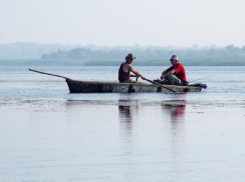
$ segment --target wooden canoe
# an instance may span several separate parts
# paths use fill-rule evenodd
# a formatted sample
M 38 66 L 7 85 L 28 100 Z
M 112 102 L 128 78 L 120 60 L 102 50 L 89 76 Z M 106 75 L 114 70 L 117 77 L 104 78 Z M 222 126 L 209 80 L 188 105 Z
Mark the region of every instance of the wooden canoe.
M 135 83 L 128 83 L 108 82 L 88 81 L 73 80 L 68 78 L 66 81 L 68 85 L 71 94 L 72 93 L 145 93 L 150 92 L 154 93 L 155 92 L 172 93 L 171 91 L 158 85 L 152 84 L 143 83 L 139 82 Z M 168 85 L 164 85 L 164 87 L 166 87 L 175 91 L 178 93 L 193 92 L 199 92 L 201 91 L 203 87 L 195 85 L 196 86 L 184 86 Z
M 85 81 L 75 80 L 62 76 L 54 74 L 48 73 L 43 72 L 31 69 L 28 69 L 31 71 L 52 76 L 54 76 L 66 79 L 70 92 L 71 93 L 145 93 L 150 92 L 154 93 L 156 92 L 171 93 L 175 93 L 196 92 L 200 92 L 203 88 L 207 88 L 206 84 L 195 84 L 186 86 L 168 85 L 162 85 L 153 81 L 146 79 L 147 78 L 143 79 L 153 84 L 142 83 L 140 82 L 127 83 L 111 82 Z

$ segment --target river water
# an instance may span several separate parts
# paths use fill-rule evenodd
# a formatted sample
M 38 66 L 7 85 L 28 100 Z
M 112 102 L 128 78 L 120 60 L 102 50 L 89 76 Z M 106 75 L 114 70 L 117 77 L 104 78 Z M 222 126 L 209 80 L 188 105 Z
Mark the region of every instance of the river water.
M 174 94 L 152 93 L 111 94 L 70 94 L 64 79 L 30 72 L 27 67 L 0 67 L 0 182 L 24 182 L 55 181 L 59 182 L 76 181 L 172 181 L 194 182 L 219 181 L 245 181 L 245 175 L 245 67 L 186 67 L 188 80 L 192 83 L 202 82 L 207 84 L 208 88 L 200 93 Z M 117 73 L 118 67 L 31 67 L 41 71 L 62 75 L 70 78 L 84 80 L 117 80 Z M 134 67 L 149 79 L 156 79 L 166 67 Z

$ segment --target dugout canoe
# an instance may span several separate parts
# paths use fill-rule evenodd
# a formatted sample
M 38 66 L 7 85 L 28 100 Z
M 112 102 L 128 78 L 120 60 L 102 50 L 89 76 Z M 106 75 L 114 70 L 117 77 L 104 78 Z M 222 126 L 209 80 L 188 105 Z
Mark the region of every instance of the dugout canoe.
M 127 83 L 111 82 L 89 81 L 75 80 L 59 75 L 43 72 L 31 69 L 28 70 L 38 73 L 57 77 L 64 78 L 66 81 L 70 91 L 70 93 L 145 93 L 149 92 L 156 93 L 154 92 L 172 93 L 176 93 L 197 92 L 201 92 L 202 88 L 207 88 L 207 86 L 208 85 L 199 83 L 186 86 L 168 85 L 162 85 L 154 81 L 149 80 L 145 78 L 144 80 L 150 82 L 151 84 L 144 83 L 140 82 Z
M 170 91 L 173 90 L 177 92 L 177 93 L 196 92 L 201 92 L 202 88 L 204 88 L 203 84 L 195 84 L 188 86 L 165 85 L 162 87 L 158 85 L 138 82 L 134 83 L 128 83 L 108 82 L 88 81 L 73 80 L 68 78 L 67 77 L 66 81 L 70 91 L 70 93 L 145 93 L 150 92 L 154 93 L 158 92 L 169 93 L 174 93 Z

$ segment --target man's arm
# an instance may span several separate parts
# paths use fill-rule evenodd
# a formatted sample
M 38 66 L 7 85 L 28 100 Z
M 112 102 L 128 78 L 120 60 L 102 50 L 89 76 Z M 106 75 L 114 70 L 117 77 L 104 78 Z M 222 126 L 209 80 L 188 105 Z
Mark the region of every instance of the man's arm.
M 137 71 L 130 65 L 128 65 L 128 70 L 129 70 L 135 74 L 136 75 L 130 75 L 130 77 L 142 77 L 140 78 L 144 79 L 146 78 Z
M 173 70 L 173 66 L 170 67 L 164 71 L 162 73 L 160 79 L 163 79 L 167 76 L 164 77 L 165 74 L 169 73 L 168 72 Z M 166 75 L 168 76 L 170 74 Z
M 174 74 L 175 72 L 175 70 L 173 69 L 171 70 L 167 72 L 166 73 L 167 70 L 163 72 L 160 78 L 161 79 L 163 80 L 164 79 L 171 74 Z
M 130 77 L 138 77 L 138 76 L 130 74 Z

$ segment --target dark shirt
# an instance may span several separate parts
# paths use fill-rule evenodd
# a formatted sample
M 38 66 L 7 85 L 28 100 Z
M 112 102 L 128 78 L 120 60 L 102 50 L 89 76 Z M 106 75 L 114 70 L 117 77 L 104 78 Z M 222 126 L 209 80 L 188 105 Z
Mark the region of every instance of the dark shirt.
M 124 62 L 123 62 L 120 67 L 118 73 L 118 78 L 119 82 L 123 82 L 130 79 L 130 71 L 126 72 L 123 70 L 123 66 L 128 63 Z

